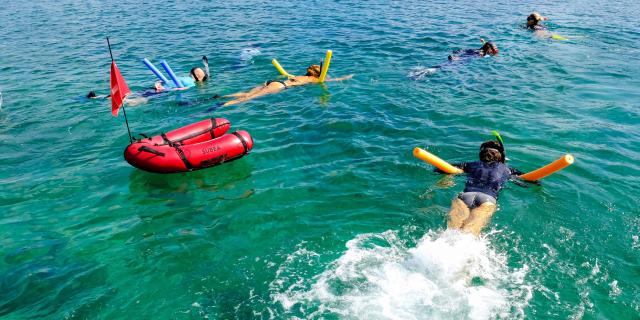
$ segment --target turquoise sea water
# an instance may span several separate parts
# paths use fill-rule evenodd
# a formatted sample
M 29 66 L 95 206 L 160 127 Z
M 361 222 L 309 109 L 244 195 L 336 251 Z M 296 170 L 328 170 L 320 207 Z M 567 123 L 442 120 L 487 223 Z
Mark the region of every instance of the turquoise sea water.
M 640 89 L 640 5 L 634 1 L 598 4 L 590 1 L 548 2 L 402 1 L 295 1 L 140 3 L 120 1 L 7 1 L 0 6 L 0 89 L 3 99 L 0 115 L 0 319 L 199 319 L 304 318 L 345 319 L 549 319 L 638 319 L 640 308 L 639 114 Z M 121 157 L 128 140 L 122 117 L 111 117 L 109 102 L 81 100 L 88 91 L 108 92 L 109 57 L 104 36 L 110 36 L 118 66 L 134 92 L 150 86 L 155 79 L 139 60 L 146 56 L 157 64 L 165 58 L 180 76 L 208 55 L 214 78 L 203 86 L 162 96 L 126 111 L 134 133 L 156 134 L 211 116 L 228 118 L 235 129 L 249 130 L 256 143 L 251 155 L 226 165 L 191 173 L 158 176 L 131 168 Z M 512 166 L 529 171 L 570 151 L 577 163 L 536 186 L 521 188 L 512 184 L 500 194 L 500 209 L 479 241 L 444 229 L 450 199 L 464 187 L 464 177 L 441 176 L 410 155 L 416 145 L 451 161 L 474 160 L 478 146 L 494 128 L 504 136 Z M 245 90 L 278 75 L 269 62 L 276 57 L 289 72 L 301 73 L 308 64 L 319 62 L 328 48 L 335 52 L 329 75 L 356 74 L 350 81 L 297 88 L 236 106 L 204 113 L 214 102 L 197 102 L 213 95 Z M 412 69 L 442 63 L 452 50 L 479 47 L 479 37 L 495 41 L 501 50 L 496 58 L 479 59 L 414 82 L 408 76 Z M 566 41 L 539 39 L 520 27 L 533 9 L 551 17 L 549 28 L 573 39 Z

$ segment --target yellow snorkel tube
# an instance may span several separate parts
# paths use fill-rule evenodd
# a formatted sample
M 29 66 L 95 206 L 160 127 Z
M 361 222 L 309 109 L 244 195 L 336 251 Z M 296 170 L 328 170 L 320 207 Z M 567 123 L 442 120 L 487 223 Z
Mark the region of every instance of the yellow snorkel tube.
M 321 83 L 325 81 L 328 71 L 332 56 L 332 50 L 327 50 L 325 57 L 325 58 L 321 64 L 321 72 L 319 78 L 319 82 Z M 288 73 L 280 64 L 275 58 L 271 61 L 273 65 L 281 75 L 286 76 L 290 78 L 295 76 Z
M 278 71 L 281 75 L 289 77 L 293 77 L 293 75 L 289 74 L 278 62 L 275 58 L 273 60 L 272 58 L 272 63 L 274 66 Z
M 319 82 L 324 82 L 328 71 L 332 56 L 332 50 L 327 50 L 324 61 L 323 60 L 321 71 L 319 78 Z

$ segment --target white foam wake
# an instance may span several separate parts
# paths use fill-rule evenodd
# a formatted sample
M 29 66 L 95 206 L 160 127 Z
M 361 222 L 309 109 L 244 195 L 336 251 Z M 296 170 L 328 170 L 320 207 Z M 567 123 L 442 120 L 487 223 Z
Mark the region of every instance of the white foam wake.
M 251 47 L 247 48 L 243 48 L 240 53 L 239 58 L 243 61 L 249 63 L 253 63 L 253 58 L 261 54 L 261 52 L 258 48 L 254 47 Z
M 425 67 L 419 66 L 421 67 L 415 67 L 411 69 L 407 76 L 411 79 L 414 80 L 422 80 L 431 75 L 435 74 L 438 70 L 438 68 L 432 67 Z
M 389 231 L 379 234 L 363 234 L 348 242 L 346 252 L 319 275 L 309 278 L 299 274 L 299 279 L 292 279 L 295 267 L 300 267 L 302 261 L 293 261 L 316 256 L 304 248 L 289 256 L 288 261 L 281 266 L 276 279 L 271 285 L 273 299 L 281 305 L 289 316 L 314 317 L 332 314 L 348 319 L 467 319 L 524 318 L 523 310 L 531 297 L 531 287 L 524 284 L 527 267 L 513 269 L 508 267 L 505 255 L 496 252 L 485 238 L 478 239 L 470 235 L 448 230 L 443 232 L 429 231 L 419 242 L 415 248 L 407 248 L 399 238 L 397 232 Z

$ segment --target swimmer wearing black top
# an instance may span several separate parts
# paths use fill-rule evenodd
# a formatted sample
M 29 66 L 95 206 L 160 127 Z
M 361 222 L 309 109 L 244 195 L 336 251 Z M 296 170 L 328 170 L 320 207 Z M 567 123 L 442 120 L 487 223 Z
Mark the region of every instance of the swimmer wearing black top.
M 448 56 L 448 61 L 456 61 L 463 60 L 468 58 L 483 57 L 488 55 L 491 56 L 497 55 L 499 52 L 498 47 L 492 42 L 487 42 L 483 39 L 480 39 L 483 44 L 482 48 L 476 49 L 471 49 L 454 51 L 453 54 Z
M 454 198 L 448 216 L 448 227 L 461 230 L 478 236 L 482 228 L 487 224 L 497 208 L 497 199 L 500 191 L 508 181 L 523 173 L 504 164 L 506 159 L 504 149 L 501 143 L 497 141 L 488 141 L 481 144 L 479 155 L 480 161 L 459 163 L 453 165 L 463 170 L 467 175 L 467 180 L 463 192 Z

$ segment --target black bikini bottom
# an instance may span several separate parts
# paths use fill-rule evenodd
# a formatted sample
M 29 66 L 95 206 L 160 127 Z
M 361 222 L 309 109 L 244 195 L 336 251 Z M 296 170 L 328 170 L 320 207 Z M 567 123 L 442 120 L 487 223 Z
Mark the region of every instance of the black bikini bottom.
M 287 84 L 284 81 L 280 80 L 270 80 L 265 83 L 265 87 L 272 83 L 276 82 L 282 84 L 286 90 L 288 88 Z

